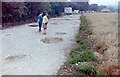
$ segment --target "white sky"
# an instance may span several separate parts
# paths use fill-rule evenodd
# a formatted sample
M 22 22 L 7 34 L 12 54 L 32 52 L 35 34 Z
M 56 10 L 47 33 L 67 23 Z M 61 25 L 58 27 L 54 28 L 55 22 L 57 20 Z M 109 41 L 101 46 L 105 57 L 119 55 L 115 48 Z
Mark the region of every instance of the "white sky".
M 100 5 L 118 5 L 118 3 L 120 0 L 89 0 L 89 3 L 92 4 L 96 3 Z

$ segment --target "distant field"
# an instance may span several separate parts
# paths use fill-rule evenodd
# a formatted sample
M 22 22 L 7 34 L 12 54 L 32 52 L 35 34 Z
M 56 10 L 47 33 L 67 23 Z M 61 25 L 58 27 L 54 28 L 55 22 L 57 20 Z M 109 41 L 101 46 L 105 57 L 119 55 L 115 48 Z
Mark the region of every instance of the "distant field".
M 90 22 L 90 25 L 93 30 L 93 35 L 89 36 L 94 39 L 97 44 L 100 45 L 100 43 L 103 47 L 104 46 L 108 48 L 108 50 L 104 52 L 104 54 L 107 58 L 107 61 L 104 61 L 102 64 L 103 67 L 108 67 L 108 68 L 113 66 L 113 65 L 118 67 L 118 14 L 116 13 L 89 13 L 85 14 L 85 15 Z M 113 71 L 116 73 L 119 71 L 117 70 Z

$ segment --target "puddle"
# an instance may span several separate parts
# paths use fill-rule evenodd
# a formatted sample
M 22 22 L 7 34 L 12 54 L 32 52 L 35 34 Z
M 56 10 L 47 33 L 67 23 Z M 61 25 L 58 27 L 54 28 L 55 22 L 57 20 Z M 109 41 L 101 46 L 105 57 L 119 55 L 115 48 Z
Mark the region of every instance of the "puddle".
M 66 35 L 66 33 L 62 32 L 64 33 L 60 32 L 55 33 L 58 35 Z
M 11 55 L 5 58 L 5 60 L 10 61 L 16 61 L 16 60 L 25 58 L 27 55 L 23 54 L 20 54 L 16 55 Z
M 63 38 L 55 37 L 47 37 L 40 40 L 42 41 L 42 42 L 47 44 L 51 44 L 58 43 L 63 41 Z

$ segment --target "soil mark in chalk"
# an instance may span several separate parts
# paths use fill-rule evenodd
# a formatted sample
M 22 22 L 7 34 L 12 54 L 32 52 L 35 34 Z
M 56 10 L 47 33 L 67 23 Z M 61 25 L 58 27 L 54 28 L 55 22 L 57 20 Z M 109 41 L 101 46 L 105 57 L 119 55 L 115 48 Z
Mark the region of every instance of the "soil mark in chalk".
M 7 61 L 15 61 L 19 59 L 22 59 L 28 56 L 24 54 L 19 54 L 17 55 L 11 55 L 7 57 L 6 58 Z
M 66 35 L 66 33 L 62 32 L 64 33 L 60 32 L 55 33 L 58 35 Z
M 53 25 L 57 25 L 57 23 L 50 23 Z
M 5 34 L 5 36 L 8 36 L 12 34 L 10 34 Z
M 28 26 L 30 27 L 38 27 L 38 25 L 32 24 L 30 25 Z
M 63 38 L 53 37 L 48 37 L 41 39 L 42 42 L 48 44 L 52 44 L 60 42 L 64 41 L 63 40 Z

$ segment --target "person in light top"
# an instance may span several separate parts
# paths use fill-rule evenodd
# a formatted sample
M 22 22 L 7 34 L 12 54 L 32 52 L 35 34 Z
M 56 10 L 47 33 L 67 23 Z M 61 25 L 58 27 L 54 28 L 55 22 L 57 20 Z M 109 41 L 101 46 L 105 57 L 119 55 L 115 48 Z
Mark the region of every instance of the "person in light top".
M 48 22 L 48 13 L 45 13 L 44 17 L 43 18 L 43 26 L 44 30 L 43 34 L 46 35 L 47 26 Z

